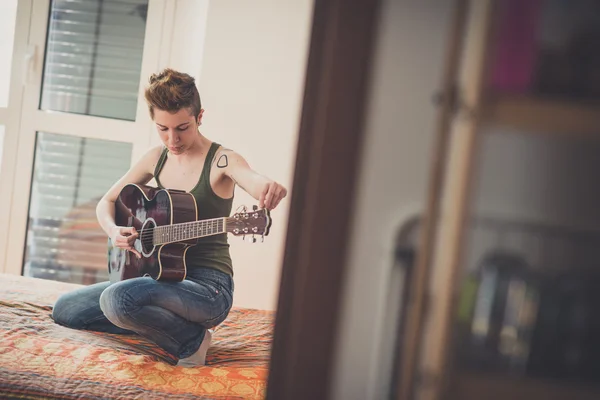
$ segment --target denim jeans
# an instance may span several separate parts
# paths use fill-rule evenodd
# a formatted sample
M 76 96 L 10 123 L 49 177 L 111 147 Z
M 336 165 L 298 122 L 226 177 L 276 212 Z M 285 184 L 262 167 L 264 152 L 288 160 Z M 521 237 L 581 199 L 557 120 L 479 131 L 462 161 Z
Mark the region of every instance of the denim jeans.
M 225 320 L 231 308 L 234 286 L 232 278 L 223 272 L 208 268 L 189 269 L 187 278 L 182 282 L 170 282 L 156 281 L 148 276 L 125 280 L 112 284 L 104 282 L 84 287 L 63 295 L 57 301 L 53 310 L 52 317 L 56 323 L 71 328 L 121 334 L 136 333 L 152 341 L 169 353 L 179 358 L 186 358 L 197 351 L 204 337 L 206 330 L 216 326 Z

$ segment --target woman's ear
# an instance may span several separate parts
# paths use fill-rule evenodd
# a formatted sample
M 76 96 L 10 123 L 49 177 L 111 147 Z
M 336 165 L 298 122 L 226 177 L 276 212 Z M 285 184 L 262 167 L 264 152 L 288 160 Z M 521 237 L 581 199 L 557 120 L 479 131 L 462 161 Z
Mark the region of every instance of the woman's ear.
M 197 119 L 198 125 L 201 125 L 202 118 L 204 111 L 204 109 L 201 109 Z

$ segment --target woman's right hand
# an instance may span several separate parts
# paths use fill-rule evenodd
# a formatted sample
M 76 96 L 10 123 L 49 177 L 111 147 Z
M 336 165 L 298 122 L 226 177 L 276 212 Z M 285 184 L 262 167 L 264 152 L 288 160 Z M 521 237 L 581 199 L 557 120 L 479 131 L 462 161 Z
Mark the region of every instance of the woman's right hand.
M 135 228 L 136 227 L 130 227 L 114 226 L 111 231 L 111 239 L 113 246 L 130 251 L 135 254 L 139 258 L 141 258 L 141 255 L 139 251 L 135 249 L 134 245 L 135 241 L 139 236 L 139 234 Z

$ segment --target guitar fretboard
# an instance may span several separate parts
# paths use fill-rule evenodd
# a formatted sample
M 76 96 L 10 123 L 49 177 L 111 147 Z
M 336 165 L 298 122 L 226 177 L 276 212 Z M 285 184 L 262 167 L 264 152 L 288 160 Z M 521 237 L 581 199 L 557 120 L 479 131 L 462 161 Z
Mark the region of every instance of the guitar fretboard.
M 155 228 L 153 234 L 153 241 L 154 245 L 177 242 L 225 233 L 225 218 L 218 218 L 171 225 L 160 226 Z

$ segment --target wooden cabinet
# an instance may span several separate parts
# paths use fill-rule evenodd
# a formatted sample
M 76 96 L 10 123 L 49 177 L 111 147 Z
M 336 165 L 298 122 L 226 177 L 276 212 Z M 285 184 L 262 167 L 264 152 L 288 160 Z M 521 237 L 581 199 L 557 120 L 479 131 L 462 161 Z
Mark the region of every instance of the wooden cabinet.
M 401 399 L 600 399 L 600 364 L 594 362 L 596 351 L 600 359 L 600 312 L 596 312 L 594 286 L 600 274 L 600 213 L 596 214 L 593 200 L 600 192 L 593 180 L 600 168 L 600 83 L 596 78 L 597 57 L 592 50 L 600 47 L 600 17 L 600 3 L 580 1 L 564 2 L 549 0 L 466 0 L 457 2 L 457 28 L 449 46 L 446 88 L 457 88 L 453 101 L 442 104 L 437 153 L 434 158 L 426 222 L 413 279 L 402 352 Z M 522 258 L 524 266 L 507 267 L 506 280 L 496 271 L 488 282 L 483 276 L 482 256 L 472 258 L 478 241 L 486 241 L 480 222 L 493 220 L 493 229 L 487 235 L 500 250 Z M 494 154 L 505 151 L 504 164 L 489 166 Z M 486 181 L 485 171 L 493 171 L 497 184 Z M 562 318 L 563 323 L 551 322 L 553 312 Z M 475 343 L 486 349 L 478 354 Z
M 492 95 L 482 104 L 482 123 L 489 126 L 518 130 L 524 133 L 537 134 L 559 134 L 600 138 L 600 103 L 571 101 L 560 99 L 551 99 L 525 95 L 511 94 L 513 95 Z

